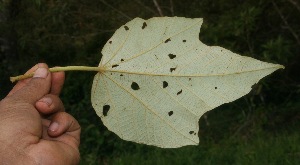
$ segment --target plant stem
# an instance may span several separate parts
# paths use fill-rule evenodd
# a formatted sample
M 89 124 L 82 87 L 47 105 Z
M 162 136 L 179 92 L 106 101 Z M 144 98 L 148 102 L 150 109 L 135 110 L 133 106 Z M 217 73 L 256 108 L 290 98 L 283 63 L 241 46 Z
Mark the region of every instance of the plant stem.
M 81 66 L 68 66 L 64 67 L 57 67 L 49 68 L 49 71 L 52 72 L 69 71 L 95 71 L 99 72 L 104 71 L 104 68 L 97 67 Z M 33 71 L 33 73 L 22 75 L 16 76 L 14 77 L 10 77 L 10 81 L 13 82 L 29 78 L 33 77 L 34 73 Z

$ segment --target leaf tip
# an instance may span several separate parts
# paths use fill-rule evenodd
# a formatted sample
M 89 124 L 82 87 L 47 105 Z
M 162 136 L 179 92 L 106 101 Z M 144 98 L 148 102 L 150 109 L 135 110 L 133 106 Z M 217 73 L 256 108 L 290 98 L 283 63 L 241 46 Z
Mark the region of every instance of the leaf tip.
M 278 64 L 279 69 L 285 69 L 285 66 L 281 65 Z

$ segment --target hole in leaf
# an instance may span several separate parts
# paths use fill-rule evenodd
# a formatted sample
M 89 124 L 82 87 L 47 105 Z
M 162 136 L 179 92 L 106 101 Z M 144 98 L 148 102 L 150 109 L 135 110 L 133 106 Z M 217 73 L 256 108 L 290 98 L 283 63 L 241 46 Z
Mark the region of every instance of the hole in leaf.
M 189 78 L 189 81 L 191 81 L 191 78 Z
M 196 135 L 196 133 L 193 134 Z
M 176 70 L 176 68 L 170 68 L 170 72 L 172 72 Z
M 163 88 L 166 88 L 168 86 L 168 82 L 164 81 L 163 82 Z
M 181 94 L 182 92 L 182 88 L 178 93 L 177 91 L 177 95 Z
M 142 28 L 142 29 L 146 28 L 147 25 L 146 22 L 144 22 Z
M 173 115 L 173 111 L 169 111 L 168 114 L 169 116 Z
M 123 62 L 125 60 L 123 59 L 119 60 Z
M 190 131 L 189 134 L 194 134 L 194 131 Z
M 124 26 L 125 30 L 128 31 L 129 29 L 129 27 L 128 26 Z
M 106 116 L 107 116 L 107 114 L 110 109 L 110 105 L 104 105 L 103 108 L 103 115 Z
M 116 64 L 111 66 L 113 67 L 112 68 L 120 66 Z
M 120 74 L 120 76 L 123 76 L 123 74 Z
M 165 39 L 165 43 L 166 43 L 172 40 L 169 38 L 166 40 Z
M 172 54 L 170 54 L 168 55 L 170 59 L 174 59 L 176 56 L 177 55 Z
M 139 85 L 135 82 L 132 82 L 131 87 L 133 90 L 139 90 L 140 89 Z
M 109 44 L 112 44 L 112 41 L 109 41 Z
M 217 89 L 217 87 L 214 88 Z
M 186 42 L 186 40 L 183 40 L 183 42 Z

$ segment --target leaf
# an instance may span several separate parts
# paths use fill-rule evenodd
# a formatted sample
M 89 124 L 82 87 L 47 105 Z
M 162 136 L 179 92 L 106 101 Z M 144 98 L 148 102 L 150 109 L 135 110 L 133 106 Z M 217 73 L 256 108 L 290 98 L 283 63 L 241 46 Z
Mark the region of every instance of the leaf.
M 199 144 L 198 132 L 199 128 L 198 123 L 199 118 L 206 112 L 222 104 L 233 101 L 245 95 L 251 90 L 251 86 L 256 83 L 262 78 L 283 66 L 259 61 L 249 57 L 241 56 L 223 48 L 215 46 L 207 46 L 198 40 L 202 19 L 194 19 L 175 17 L 162 17 L 145 20 L 136 18 L 118 29 L 105 45 L 102 51 L 103 56 L 99 65 L 102 70 L 94 78 L 92 90 L 92 104 L 97 114 L 108 129 L 114 132 L 123 139 L 145 144 L 158 146 L 164 148 L 173 148 L 188 145 L 195 145 Z

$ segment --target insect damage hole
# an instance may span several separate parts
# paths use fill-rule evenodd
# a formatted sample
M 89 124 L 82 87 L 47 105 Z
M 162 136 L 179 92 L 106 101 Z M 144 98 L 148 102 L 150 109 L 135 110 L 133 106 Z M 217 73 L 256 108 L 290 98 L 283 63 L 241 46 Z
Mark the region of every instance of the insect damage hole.
M 214 88 L 217 89 L 217 87 Z
M 128 26 L 124 26 L 124 28 L 127 32 L 129 29 L 129 27 Z
M 177 55 L 172 54 L 170 54 L 168 55 L 170 59 L 174 59 L 176 56 Z
M 170 116 L 174 115 L 173 114 L 173 111 L 169 111 L 168 114 Z
M 142 29 L 145 29 L 147 27 L 147 23 L 145 21 L 142 26 Z
M 132 82 L 131 87 L 133 90 L 139 90 L 140 89 L 139 85 L 135 82 Z
M 177 91 L 177 95 L 181 94 L 182 92 L 182 88 L 178 93 Z
M 172 40 L 169 38 L 166 40 L 165 39 L 165 43 L 166 43 Z
M 170 71 L 171 73 L 177 69 L 175 68 L 170 68 Z
M 166 88 L 168 86 L 168 82 L 164 81 L 163 82 L 163 88 Z
M 109 44 L 112 44 L 112 41 L 109 41 Z
M 118 67 L 120 65 L 116 64 L 111 66 L 113 67 L 112 68 Z
M 110 109 L 110 105 L 104 105 L 103 108 L 103 115 L 106 116 L 107 116 L 107 114 Z
M 189 131 L 189 134 L 194 134 L 194 131 Z

